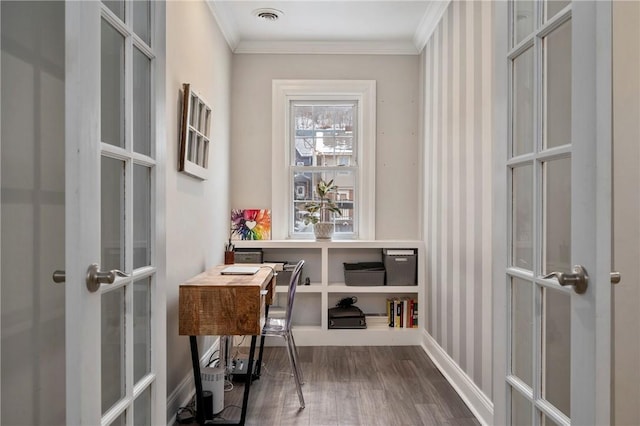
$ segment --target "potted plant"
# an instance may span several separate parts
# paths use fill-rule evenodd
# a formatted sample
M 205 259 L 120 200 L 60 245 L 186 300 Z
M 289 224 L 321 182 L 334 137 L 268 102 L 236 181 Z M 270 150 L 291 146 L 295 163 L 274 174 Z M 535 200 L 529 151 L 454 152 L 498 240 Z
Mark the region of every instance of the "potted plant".
M 332 214 L 341 215 L 340 210 L 330 197 L 330 193 L 335 193 L 337 189 L 333 179 L 328 182 L 320 179 L 316 186 L 316 193 L 319 200 L 310 202 L 305 205 L 306 212 L 303 218 L 306 225 L 310 223 L 314 224 L 314 233 L 317 240 L 326 240 L 331 239 L 333 232 L 334 225 L 332 221 Z

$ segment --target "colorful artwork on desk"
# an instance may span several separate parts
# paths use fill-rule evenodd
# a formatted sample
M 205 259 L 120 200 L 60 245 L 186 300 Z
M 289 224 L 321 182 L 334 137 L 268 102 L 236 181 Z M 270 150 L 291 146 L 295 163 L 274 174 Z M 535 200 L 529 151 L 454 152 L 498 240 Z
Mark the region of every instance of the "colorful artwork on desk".
M 267 209 L 233 209 L 231 212 L 231 238 L 234 240 L 264 240 L 271 239 L 271 212 Z

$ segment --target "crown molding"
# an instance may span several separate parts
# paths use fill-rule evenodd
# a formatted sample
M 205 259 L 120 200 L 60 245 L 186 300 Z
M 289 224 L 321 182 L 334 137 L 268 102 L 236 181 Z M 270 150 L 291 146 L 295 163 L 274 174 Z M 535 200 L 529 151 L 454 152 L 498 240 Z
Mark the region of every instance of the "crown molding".
M 421 52 L 416 49 L 415 45 L 410 42 L 392 42 L 388 41 L 372 42 L 355 42 L 341 41 L 337 42 L 319 41 L 289 42 L 283 41 L 241 41 L 233 51 L 238 54 L 350 54 L 395 55 L 417 55 Z
M 217 24 L 231 51 L 235 50 L 239 43 L 239 37 L 237 29 L 234 22 L 227 11 L 226 6 L 222 3 L 215 0 L 205 0 Z
M 377 42 L 365 41 L 342 41 L 338 42 L 322 41 L 302 41 L 298 42 L 284 41 L 267 41 L 253 40 L 241 41 L 235 24 L 224 3 L 216 0 L 205 0 L 208 7 L 229 47 L 233 53 L 258 54 L 369 54 L 392 55 L 416 55 L 421 53 L 443 16 L 451 0 L 431 0 L 414 35 L 413 42 L 391 41 L 381 41 Z
M 418 52 L 422 51 L 440 22 L 451 0 L 432 0 L 429 4 L 417 29 L 414 35 L 414 45 Z

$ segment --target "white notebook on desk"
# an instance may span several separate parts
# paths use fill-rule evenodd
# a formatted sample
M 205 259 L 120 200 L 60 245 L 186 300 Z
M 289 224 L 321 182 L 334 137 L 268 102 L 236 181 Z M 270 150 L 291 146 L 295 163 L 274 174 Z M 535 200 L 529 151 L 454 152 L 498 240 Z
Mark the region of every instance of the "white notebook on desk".
M 253 275 L 259 271 L 260 267 L 254 266 L 243 266 L 233 265 L 225 268 L 221 270 L 221 275 Z

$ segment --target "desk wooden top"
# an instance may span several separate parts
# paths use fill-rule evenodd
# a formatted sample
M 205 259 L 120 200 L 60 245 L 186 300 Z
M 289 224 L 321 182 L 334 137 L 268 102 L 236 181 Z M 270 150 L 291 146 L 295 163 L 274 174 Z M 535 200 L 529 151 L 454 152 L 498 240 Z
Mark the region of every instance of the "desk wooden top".
M 259 335 L 263 318 L 264 305 L 271 302 L 274 283 L 273 264 L 260 264 L 260 270 L 254 275 L 222 275 L 221 270 L 230 265 L 221 265 L 211 268 L 180 285 L 179 294 L 179 335 Z M 261 290 L 268 290 L 265 295 Z

